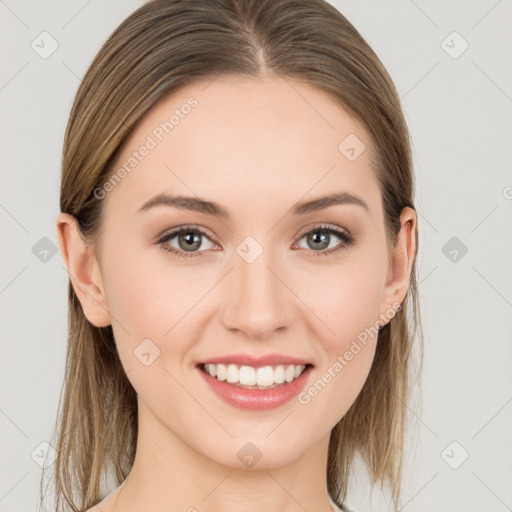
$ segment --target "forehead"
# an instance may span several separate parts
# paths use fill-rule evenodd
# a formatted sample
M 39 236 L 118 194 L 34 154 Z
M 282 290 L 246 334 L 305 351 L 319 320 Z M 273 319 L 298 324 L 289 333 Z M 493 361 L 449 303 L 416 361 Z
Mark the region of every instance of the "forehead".
M 379 191 L 370 164 L 371 141 L 363 125 L 326 93 L 312 86 L 282 77 L 262 78 L 222 77 L 193 83 L 169 95 L 154 106 L 138 124 L 121 149 L 113 165 L 113 172 L 123 176 L 106 196 L 107 204 L 132 215 L 153 195 L 161 193 L 195 195 L 211 199 L 248 216 L 257 208 L 261 211 L 293 203 L 302 198 L 314 197 L 336 191 L 348 191 L 364 197 L 370 208 L 377 214 L 380 207 Z

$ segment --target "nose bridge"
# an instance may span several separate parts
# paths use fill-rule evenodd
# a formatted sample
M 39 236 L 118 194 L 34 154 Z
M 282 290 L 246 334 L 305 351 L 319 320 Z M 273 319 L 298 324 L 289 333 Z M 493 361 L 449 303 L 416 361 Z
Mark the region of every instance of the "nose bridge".
M 247 237 L 236 249 L 237 254 L 233 254 L 234 266 L 228 281 L 230 287 L 225 296 L 223 320 L 226 327 L 245 332 L 250 338 L 265 338 L 274 331 L 287 325 L 288 309 L 286 305 L 289 292 L 279 278 L 279 271 L 278 258 L 270 248 L 264 248 L 251 237 Z

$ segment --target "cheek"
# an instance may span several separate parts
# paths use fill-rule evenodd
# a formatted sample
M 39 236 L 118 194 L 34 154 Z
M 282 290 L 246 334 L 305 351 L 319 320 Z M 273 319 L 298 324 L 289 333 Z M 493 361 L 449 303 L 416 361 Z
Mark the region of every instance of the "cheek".
M 346 413 L 359 394 L 367 378 L 374 358 L 377 338 L 379 313 L 386 274 L 387 260 L 384 253 L 367 248 L 350 254 L 339 266 L 331 267 L 316 273 L 316 280 L 302 287 L 303 296 L 308 298 L 316 317 L 321 320 L 316 337 L 322 346 L 323 355 L 313 383 L 299 398 L 299 403 L 306 405 L 312 404 L 325 412 L 332 426 Z
M 190 334 L 187 314 L 208 290 L 210 280 L 190 282 L 191 273 L 184 272 L 168 261 L 163 251 L 134 249 L 128 249 L 118 254 L 111 253 L 105 266 L 105 276 L 104 283 L 117 349 L 125 371 L 135 390 L 149 403 L 153 401 L 156 408 L 162 407 L 164 403 L 168 411 L 180 395 L 180 387 L 166 371 L 167 368 L 174 374 L 175 368 L 193 338 Z
M 173 373 L 181 366 L 189 364 L 188 351 L 198 337 L 198 327 L 204 318 L 206 299 L 209 291 L 218 280 L 218 272 L 207 265 L 183 266 L 173 263 L 164 251 L 156 246 L 155 250 L 134 248 L 115 255 L 111 254 L 106 265 L 104 282 L 116 345 L 123 366 L 134 388 L 142 395 L 153 394 L 155 389 L 166 389 L 173 395 L 179 394 L 179 385 L 165 372 L 165 368 Z M 152 363 L 145 367 L 143 354 L 147 354 Z
M 193 269 L 181 267 L 169 259 L 164 251 L 156 247 L 150 249 L 137 247 L 109 259 L 110 264 L 106 265 L 105 287 L 108 299 L 108 306 L 113 316 L 126 326 L 128 331 L 134 335 L 163 337 L 208 291 L 215 276 L 208 275 L 208 271 L 198 266 Z
M 315 273 L 315 279 L 303 280 L 299 289 L 300 279 L 296 283 L 301 295 L 323 326 L 322 330 L 325 334 L 321 336 L 331 349 L 342 350 L 349 341 L 356 337 L 367 328 L 374 326 L 379 317 L 385 279 L 386 260 L 380 254 L 369 252 L 365 253 L 361 251 L 352 255 L 345 260 L 341 261 L 339 266 L 331 266 L 327 268 L 319 268 Z
M 321 345 L 322 355 L 319 366 L 316 368 L 314 381 L 298 397 L 298 403 L 307 406 L 312 406 L 315 411 L 323 411 L 325 420 L 331 428 L 344 416 L 357 398 L 368 376 L 374 358 L 379 327 L 374 325 L 378 317 L 381 287 L 370 274 L 345 274 L 342 284 L 332 287 L 329 294 L 318 295 L 316 305 L 323 324 L 327 325 L 329 329 L 323 328 L 319 329 L 317 338 Z

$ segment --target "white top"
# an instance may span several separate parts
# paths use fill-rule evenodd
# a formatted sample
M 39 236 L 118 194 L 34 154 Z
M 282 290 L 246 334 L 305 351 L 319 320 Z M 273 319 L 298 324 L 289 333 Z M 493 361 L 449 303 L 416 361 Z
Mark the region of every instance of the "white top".
M 345 506 L 345 508 L 341 508 L 336 505 L 332 499 L 330 495 L 328 495 L 329 502 L 330 502 L 334 512 L 353 512 L 353 511 Z

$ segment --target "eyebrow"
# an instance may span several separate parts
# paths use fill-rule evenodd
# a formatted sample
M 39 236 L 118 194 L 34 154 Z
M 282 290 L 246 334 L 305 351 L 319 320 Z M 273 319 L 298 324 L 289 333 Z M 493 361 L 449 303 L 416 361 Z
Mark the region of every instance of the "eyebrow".
M 158 194 L 144 203 L 138 211 L 139 212 L 146 211 L 157 206 L 168 206 L 193 211 L 197 211 L 204 214 L 225 219 L 232 218 L 227 210 L 217 203 L 196 197 L 162 194 Z M 334 205 L 344 205 L 348 204 L 361 206 L 367 211 L 369 211 L 368 205 L 358 196 L 347 192 L 339 192 L 307 201 L 302 201 L 294 204 L 291 209 L 292 215 L 303 215 L 324 209 Z

